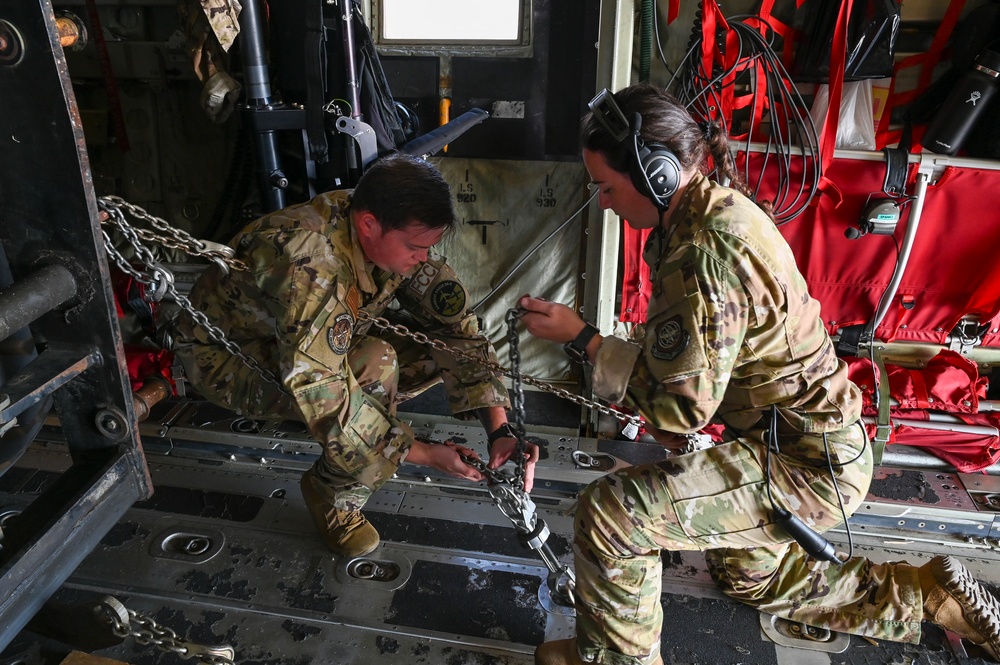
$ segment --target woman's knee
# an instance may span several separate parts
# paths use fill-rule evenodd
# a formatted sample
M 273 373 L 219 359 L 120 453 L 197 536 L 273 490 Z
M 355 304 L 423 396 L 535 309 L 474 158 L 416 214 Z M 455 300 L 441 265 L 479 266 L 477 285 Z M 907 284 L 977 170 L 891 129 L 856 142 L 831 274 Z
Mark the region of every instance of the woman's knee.
M 634 529 L 634 525 L 610 487 L 605 477 L 592 483 L 579 495 L 575 512 L 575 533 L 578 541 L 584 541 L 590 548 L 611 556 L 628 556 L 633 554 L 633 548 L 629 546 L 631 533 Z
M 751 605 L 756 605 L 766 600 L 776 572 L 775 561 L 769 556 L 761 557 L 755 555 L 757 551 L 765 548 L 750 548 L 746 549 L 728 548 L 707 550 L 705 556 L 708 570 L 714 582 L 726 595 Z

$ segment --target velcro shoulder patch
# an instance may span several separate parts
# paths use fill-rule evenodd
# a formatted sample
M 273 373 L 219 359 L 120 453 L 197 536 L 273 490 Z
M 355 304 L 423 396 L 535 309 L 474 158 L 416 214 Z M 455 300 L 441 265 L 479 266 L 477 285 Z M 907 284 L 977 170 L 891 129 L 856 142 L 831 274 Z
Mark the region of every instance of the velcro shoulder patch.
M 650 303 L 649 311 L 653 313 L 646 325 L 645 337 L 643 345 L 651 371 L 661 381 L 676 380 L 706 371 L 710 366 L 704 345 L 703 325 L 707 310 L 701 294 L 696 285 L 687 285 L 683 271 L 679 270 L 666 275 L 661 282 L 661 288 Z
M 350 307 L 350 293 L 352 287 L 345 292 L 338 284 L 336 292 L 332 293 L 310 326 L 309 333 L 303 338 L 298 347 L 300 352 L 316 363 L 330 370 L 336 370 L 344 363 L 344 357 L 349 349 L 356 321 L 356 311 Z
M 456 317 L 466 310 L 466 296 L 464 288 L 455 280 L 445 280 L 435 285 L 431 293 L 430 302 L 431 309 L 440 316 L 448 319 Z

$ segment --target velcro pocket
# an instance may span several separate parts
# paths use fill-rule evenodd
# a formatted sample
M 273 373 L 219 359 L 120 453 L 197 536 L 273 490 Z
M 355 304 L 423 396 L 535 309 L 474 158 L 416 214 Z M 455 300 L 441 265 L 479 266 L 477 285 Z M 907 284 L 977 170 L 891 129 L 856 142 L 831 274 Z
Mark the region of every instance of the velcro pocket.
M 365 401 L 355 408 L 345 428 L 345 433 L 348 440 L 344 442 L 341 452 L 342 466 L 349 474 L 378 462 L 381 455 L 382 442 L 390 428 L 391 424 L 387 417 L 372 403 Z

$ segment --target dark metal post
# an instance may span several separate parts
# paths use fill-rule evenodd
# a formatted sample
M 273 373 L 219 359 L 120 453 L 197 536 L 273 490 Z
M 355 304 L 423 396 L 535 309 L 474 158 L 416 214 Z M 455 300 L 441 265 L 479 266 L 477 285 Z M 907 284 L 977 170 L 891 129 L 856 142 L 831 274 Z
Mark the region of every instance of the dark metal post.
M 347 90 L 346 95 L 351 106 L 352 117 L 356 119 L 361 118 L 360 89 L 358 79 L 353 26 L 353 0 L 340 0 L 342 12 L 343 32 L 343 41 L 345 64 L 345 71 Z
M 240 40 L 246 91 L 246 111 L 245 116 L 254 135 L 257 177 L 264 205 L 268 212 L 284 208 L 286 201 L 284 189 L 290 183 L 281 168 L 278 154 L 277 137 L 273 130 L 261 129 L 254 120 L 257 112 L 271 108 L 272 102 L 266 51 L 263 38 L 264 32 L 259 0 L 243 0 L 242 4 Z

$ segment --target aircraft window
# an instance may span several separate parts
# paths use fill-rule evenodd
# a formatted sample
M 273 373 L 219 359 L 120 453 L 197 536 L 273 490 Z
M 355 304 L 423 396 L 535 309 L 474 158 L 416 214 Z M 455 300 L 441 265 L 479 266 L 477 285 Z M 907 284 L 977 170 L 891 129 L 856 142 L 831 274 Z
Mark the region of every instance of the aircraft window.
M 403 48 L 407 53 L 428 54 L 444 52 L 475 52 L 486 48 L 496 55 L 496 49 L 512 49 L 504 55 L 530 55 L 531 0 L 371 0 L 371 10 L 373 14 L 374 38 L 381 52 L 391 52 Z

